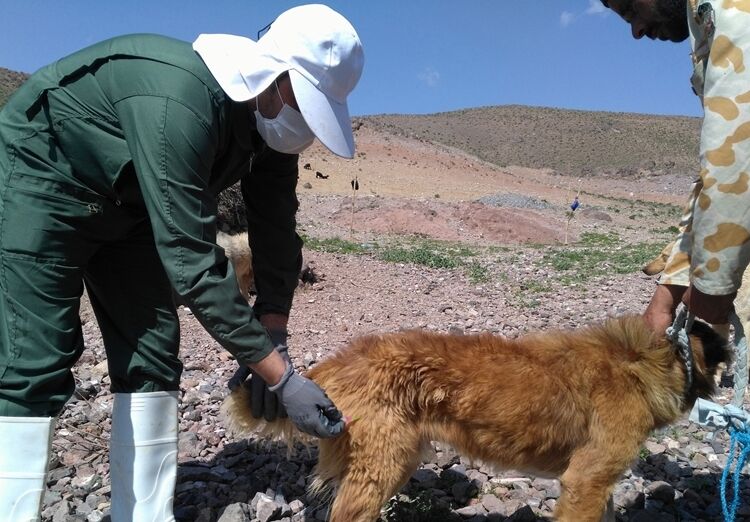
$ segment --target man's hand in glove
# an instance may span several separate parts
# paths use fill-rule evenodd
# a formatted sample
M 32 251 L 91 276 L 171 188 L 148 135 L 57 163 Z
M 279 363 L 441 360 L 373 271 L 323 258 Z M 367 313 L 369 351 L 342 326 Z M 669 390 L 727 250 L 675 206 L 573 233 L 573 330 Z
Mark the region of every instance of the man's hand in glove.
M 322 438 L 335 437 L 345 430 L 345 421 L 339 411 L 321 388 L 312 381 L 298 374 L 289 360 L 285 342 L 276 342 L 285 339 L 285 335 L 279 338 L 272 334 L 277 353 L 272 352 L 262 360 L 253 365 L 254 371 L 242 364 L 229 382 L 229 386 L 232 390 L 241 385 L 251 374 L 252 391 L 251 408 L 253 416 L 271 421 L 279 416 L 279 412 L 285 412 L 298 429 L 305 433 Z M 261 374 L 277 384 L 270 387 L 266 386 Z M 284 346 L 281 351 L 278 346 Z
M 240 367 L 229 381 L 228 385 L 231 391 L 240 385 L 251 375 L 251 412 L 254 418 L 263 418 L 269 422 L 279 418 L 285 418 L 287 414 L 282 403 L 278 399 L 277 395 L 268 389 L 267 384 L 260 375 L 254 372 L 244 365 L 240 365 Z M 268 332 L 276 351 L 280 354 L 287 367 L 293 367 L 288 352 L 286 329 L 273 329 Z
M 345 427 L 345 422 L 341 413 L 320 387 L 312 381 L 298 374 L 290 363 L 286 369 L 280 381 L 268 389 L 277 394 L 290 419 L 300 431 L 321 438 L 327 438 L 334 437 L 342 433 Z

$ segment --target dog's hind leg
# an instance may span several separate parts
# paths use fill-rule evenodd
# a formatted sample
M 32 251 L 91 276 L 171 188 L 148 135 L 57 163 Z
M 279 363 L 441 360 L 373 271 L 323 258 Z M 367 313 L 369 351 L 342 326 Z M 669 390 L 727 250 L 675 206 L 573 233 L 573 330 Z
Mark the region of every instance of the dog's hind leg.
M 400 487 L 407 481 L 419 464 L 418 460 L 407 465 L 403 462 L 390 462 L 391 469 L 353 470 L 344 477 L 338 489 L 332 506 L 330 522 L 373 522 L 377 520 L 381 509 L 387 500 L 396 493 Z M 375 466 L 385 465 L 384 461 Z
M 390 433 L 387 438 L 381 433 L 372 433 L 367 436 L 368 441 L 353 441 L 347 467 L 340 479 L 335 499 L 332 506 L 330 522 L 374 522 L 378 517 L 383 504 L 406 482 L 418 466 L 420 459 L 420 442 L 416 433 L 402 433 Z

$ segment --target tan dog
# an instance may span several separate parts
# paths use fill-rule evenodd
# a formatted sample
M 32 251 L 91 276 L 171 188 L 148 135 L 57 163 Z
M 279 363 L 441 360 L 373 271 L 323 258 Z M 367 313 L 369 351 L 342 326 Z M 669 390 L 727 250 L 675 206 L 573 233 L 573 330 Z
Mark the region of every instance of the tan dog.
M 673 247 L 674 242 L 669 242 L 657 256 L 642 267 L 642 271 L 646 274 L 651 276 L 659 274 L 664 270 L 665 266 Z
M 737 315 L 743 322 L 744 327 L 746 321 L 750 320 L 750 271 L 746 270 L 743 274 L 742 282 L 735 299 L 735 307 Z M 674 241 L 665 246 L 661 252 L 657 256 L 642 267 L 642 271 L 646 274 L 651 276 L 659 274 L 664 270 L 665 266 L 673 247 Z
M 708 397 L 714 388 L 713 374 L 718 364 L 726 361 L 730 354 L 722 339 L 703 323 L 696 323 L 691 335 L 694 358 L 693 385 L 686 391 L 685 367 L 666 338 L 654 336 L 639 316 L 608 320 L 605 324 L 570 332 L 556 332 L 510 340 L 493 335 L 459 336 L 416 331 L 364 337 L 312 368 L 306 375 L 322 386 L 342 412 L 354 419 L 340 438 L 321 440 L 313 494 L 336 489 L 330 522 L 370 522 L 377 519 L 382 505 L 404 484 L 419 465 L 421 452 L 432 440 L 449 444 L 465 456 L 500 468 L 524 470 L 543 476 L 560 476 L 563 490 L 555 515 L 562 522 L 599 522 L 617 479 L 635 457 L 651 430 L 673 422 L 691 407 L 697 397 Z M 266 435 L 293 434 L 289 419 L 269 425 L 250 416 L 249 388 L 239 387 L 222 406 L 233 431 L 243 433 L 260 430 Z
M 231 235 L 221 232 L 217 232 L 217 244 L 223 248 L 227 257 L 233 265 L 238 284 L 243 296 L 249 299 L 250 292 L 254 291 L 254 281 L 252 265 L 252 254 L 249 245 L 247 232 Z

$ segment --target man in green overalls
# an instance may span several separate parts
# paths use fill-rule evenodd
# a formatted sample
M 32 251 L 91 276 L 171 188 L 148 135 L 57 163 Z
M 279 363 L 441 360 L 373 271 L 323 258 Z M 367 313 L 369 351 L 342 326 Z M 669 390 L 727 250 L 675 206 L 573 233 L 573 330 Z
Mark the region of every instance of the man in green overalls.
M 680 230 L 645 316 L 655 330 L 662 331 L 671 324 L 675 308 L 682 300 L 696 316 L 716 325 L 725 325 L 719 329 L 728 332 L 728 319 L 750 255 L 750 0 L 601 0 L 630 25 L 633 36 L 679 42 L 689 38 L 692 50 L 693 73 L 691 83 L 704 108 L 700 142 L 701 171 L 695 181 L 686 211 L 680 223 Z
M 286 324 L 301 262 L 301 241 L 295 232 L 297 157 L 316 137 L 336 155 L 353 158 L 354 145 L 346 99 L 359 80 L 363 65 L 362 47 L 354 28 L 341 15 L 322 5 L 308 5 L 283 12 L 258 42 L 231 35 L 202 35 L 192 44 L 154 35 L 125 36 L 102 42 L 58 61 L 34 74 L 0 113 L 0 521 L 38 520 L 54 419 L 75 389 L 71 369 L 84 348 L 78 310 L 84 283 L 104 338 L 114 399 L 110 453 L 113 521 L 171 521 L 177 459 L 177 393 L 182 366 L 178 357 L 179 327 L 173 290 L 221 345 L 269 385 L 255 414 L 274 417 L 282 407 L 300 430 L 321 437 L 337 436 L 345 428 L 342 416 L 321 389 L 295 372 L 286 354 Z M 257 292 L 254 309 L 242 298 L 231 266 L 215 242 L 216 194 L 240 179 L 246 202 Z

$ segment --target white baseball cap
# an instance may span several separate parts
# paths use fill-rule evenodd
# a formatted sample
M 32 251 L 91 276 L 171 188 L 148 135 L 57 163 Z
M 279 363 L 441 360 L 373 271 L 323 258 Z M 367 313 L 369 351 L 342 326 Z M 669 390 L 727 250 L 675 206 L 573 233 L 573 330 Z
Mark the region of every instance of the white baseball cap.
M 256 42 L 248 38 L 222 34 L 202 34 L 193 42 L 193 47 L 227 95 L 234 101 L 248 101 L 264 91 L 281 74 L 288 71 L 295 97 L 305 121 L 318 139 L 335 154 L 352 159 L 355 149 L 347 98 L 360 79 L 364 63 L 364 56 L 360 40 L 352 25 L 340 14 L 325 5 L 311 4 L 293 8 L 281 14 L 270 26 L 269 30 Z

